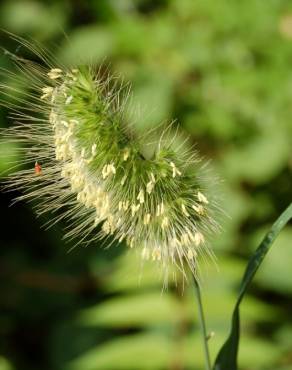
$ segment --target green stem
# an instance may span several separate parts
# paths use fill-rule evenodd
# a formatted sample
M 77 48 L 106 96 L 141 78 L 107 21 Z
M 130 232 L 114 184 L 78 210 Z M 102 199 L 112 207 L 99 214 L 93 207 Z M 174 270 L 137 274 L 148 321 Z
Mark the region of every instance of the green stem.
M 197 300 L 199 316 L 200 324 L 203 337 L 203 342 L 205 358 L 206 370 L 211 370 L 211 363 L 208 345 L 208 338 L 206 329 L 206 325 L 204 315 L 203 307 L 202 303 L 200 287 L 198 282 L 195 276 L 193 276 L 195 291 L 196 296 Z

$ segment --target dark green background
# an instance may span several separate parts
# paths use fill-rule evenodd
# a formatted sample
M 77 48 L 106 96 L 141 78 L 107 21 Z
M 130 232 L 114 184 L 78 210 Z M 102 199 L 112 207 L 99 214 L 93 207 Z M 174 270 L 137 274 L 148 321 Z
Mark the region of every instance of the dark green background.
M 213 358 L 226 337 L 237 286 L 248 258 L 268 227 L 291 200 L 292 94 L 292 4 L 290 0 L 164 0 L 20 1 L 8 0 L 0 4 L 0 27 L 15 34 L 40 41 L 64 63 L 109 63 L 112 71 L 121 75 L 133 85 L 133 107 L 141 112 L 137 121 L 138 129 L 147 129 L 175 117 L 204 156 L 212 159 L 211 167 L 225 180 L 218 190 L 222 199 L 222 207 L 230 217 L 223 220 L 224 231 L 212 244 L 218 258 L 218 272 L 213 264 L 204 268 L 203 294 L 209 330 L 216 333 L 209 342 Z M 150 264 L 144 267 L 141 280 L 139 258 L 121 247 L 103 251 L 97 244 L 87 248 L 77 248 L 67 254 L 71 246 L 62 241 L 64 224 L 46 230 L 40 228 L 49 218 L 35 219 L 31 205 L 21 203 L 9 208 L 10 201 L 17 193 L 1 193 L 0 320 L 0 370 L 172 370 L 203 369 L 203 359 L 193 289 L 186 287 L 183 297 L 173 285 L 161 295 L 161 282 L 155 268 Z M 292 228 L 288 226 L 281 234 L 259 272 L 242 309 L 242 338 L 240 350 L 240 369 L 292 370 Z M 0 171 L 9 168 L 7 157 L 14 149 L 11 145 L 0 143 Z M 28 54 L 2 32 L 1 45 L 17 55 Z M 0 119 L 1 127 L 8 127 L 7 110 L 2 108 Z M 11 70 L 13 64 L 1 54 L 0 65 Z M 6 82 L 5 72 L 1 79 Z

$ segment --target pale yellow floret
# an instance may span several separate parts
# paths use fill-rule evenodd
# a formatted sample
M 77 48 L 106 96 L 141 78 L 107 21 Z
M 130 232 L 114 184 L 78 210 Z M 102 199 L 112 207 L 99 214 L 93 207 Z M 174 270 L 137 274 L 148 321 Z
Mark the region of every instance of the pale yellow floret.
M 121 243 L 126 237 L 126 235 L 124 232 L 120 237 L 118 241 Z
M 189 235 L 187 233 L 183 233 L 181 236 L 181 241 L 182 245 L 189 245 L 190 243 Z
M 153 191 L 155 184 L 155 180 L 156 182 L 154 174 L 151 171 L 150 176 L 150 180 L 147 184 L 146 187 L 146 192 L 149 194 L 151 194 L 152 190 Z
M 79 123 L 79 121 L 75 119 L 70 119 L 69 121 L 71 125 L 78 125 Z
M 145 214 L 143 221 L 144 225 L 148 225 L 150 223 L 151 215 L 152 214 L 149 213 Z
M 177 237 L 173 237 L 171 241 L 171 245 L 175 248 L 179 247 L 177 246 L 181 247 L 182 245 L 182 243 L 178 239 Z
M 110 225 L 108 221 L 106 221 L 103 223 L 102 230 L 103 230 L 105 234 L 110 234 L 111 230 Z
M 53 87 L 47 86 L 41 89 L 42 91 L 41 100 L 42 98 L 42 100 L 50 97 L 51 96 L 52 96 L 54 89 Z
M 116 229 L 115 221 L 113 216 L 110 214 L 109 214 L 107 219 L 103 224 L 102 229 L 105 233 L 106 234 L 110 234 L 112 235 Z
M 49 120 L 52 125 L 53 125 L 54 128 L 57 122 L 57 118 L 58 118 L 56 113 L 52 111 L 51 111 L 49 115 Z
M 96 196 L 95 200 L 93 201 L 93 205 L 95 208 L 97 217 L 101 220 L 107 217 L 109 217 L 110 206 L 109 202 L 109 198 L 108 194 L 107 194 L 101 190 Z
M 152 253 L 152 259 L 153 261 L 157 260 L 160 261 L 161 259 L 161 252 L 159 248 L 155 248 Z
M 148 182 L 146 186 L 146 190 L 148 194 L 151 194 L 152 190 L 153 191 L 155 184 L 152 180 Z
M 56 160 L 64 160 L 64 161 L 69 159 L 70 157 L 70 153 L 69 146 L 66 144 L 59 144 L 61 145 L 56 145 L 55 150 L 55 156 Z
M 66 98 L 65 105 L 67 105 L 71 103 L 73 99 L 73 97 L 71 94 L 70 96 Z
M 188 249 L 187 256 L 189 260 L 192 260 L 196 258 L 197 256 L 197 252 L 194 250 Z
M 165 217 L 163 217 L 161 225 L 161 226 L 164 230 L 167 226 L 168 228 L 169 223 L 169 219 L 166 215 Z
M 112 174 L 116 174 L 116 169 L 114 165 L 115 164 L 111 164 L 109 165 L 110 167 L 110 171 Z
M 144 191 L 145 190 L 141 189 L 137 197 L 137 201 L 138 199 L 140 203 L 143 204 L 145 200 L 144 195 Z
M 134 204 L 132 205 L 131 206 L 131 210 L 132 218 L 140 208 L 140 204 Z
M 72 173 L 72 175 L 69 179 L 71 184 L 71 187 L 72 191 L 76 192 L 80 190 L 83 187 L 84 183 L 84 177 L 82 172 L 75 169 L 74 170 Z
M 101 221 L 100 217 L 98 216 L 96 216 L 94 220 L 94 222 L 93 226 L 96 227 Z
M 146 247 L 145 246 L 142 250 L 141 255 L 142 259 L 147 260 L 149 260 L 150 256 L 150 252 L 148 248 Z
M 200 204 L 196 205 L 192 205 L 192 208 L 200 215 L 205 215 L 205 211 L 204 207 Z
M 127 178 L 127 175 L 124 175 L 121 181 L 121 185 L 123 186 L 124 185 Z
M 164 203 L 162 202 L 157 206 L 156 215 L 157 216 L 159 216 L 163 214 L 164 212 Z
M 192 232 L 190 229 L 186 228 L 185 230 L 189 237 L 190 241 L 194 243 L 195 245 L 195 232 Z
M 123 202 L 123 207 L 124 211 L 127 211 L 129 207 L 129 201 L 128 200 Z
M 86 150 L 87 149 L 83 148 L 81 150 L 81 158 L 84 159 L 86 155 Z
M 187 258 L 190 260 L 194 259 L 193 258 L 193 253 L 191 249 L 189 249 L 187 253 Z
M 134 246 L 134 239 L 132 238 L 128 238 L 127 241 L 128 246 L 131 248 L 135 247 Z
M 54 80 L 60 78 L 62 75 L 62 70 L 58 68 L 54 68 L 50 70 L 47 74 L 50 79 Z
M 182 211 L 183 212 L 185 216 L 189 217 L 190 215 L 187 210 L 184 204 L 181 205 Z
M 123 154 L 123 160 L 126 161 L 128 160 L 126 159 L 128 159 L 130 154 L 130 150 L 127 148 L 126 148 Z
M 112 164 L 107 164 L 103 167 L 102 171 L 102 175 L 103 179 L 105 179 L 111 174 L 116 174 L 116 169 L 114 165 Z
M 91 148 L 92 157 L 93 155 L 94 157 L 97 153 L 97 144 L 93 144 Z
M 203 203 L 208 204 L 209 202 L 206 196 L 200 192 L 198 192 L 197 195 L 199 201 Z
M 66 75 L 68 77 L 74 81 L 77 81 L 76 73 L 78 73 L 78 69 L 71 69 L 71 72 L 67 72 Z
M 152 190 L 153 191 L 155 184 L 156 181 L 155 178 L 154 174 L 151 171 L 150 176 L 150 180 L 147 184 L 146 187 L 146 192 L 149 194 L 151 194 Z
M 203 243 L 204 243 L 204 239 L 205 241 L 203 234 L 199 232 L 196 232 L 194 235 L 194 241 L 196 246 L 198 246 Z
M 59 122 L 67 128 L 69 128 L 69 123 L 67 121 L 63 120 L 62 120 Z
M 83 185 L 82 190 L 77 193 L 77 200 L 84 204 L 86 208 L 93 207 L 95 207 L 98 200 L 99 202 L 98 206 L 100 207 L 103 202 L 104 198 L 104 194 L 100 191 L 101 190 L 92 184 L 87 184 Z M 84 182 L 85 184 L 85 179 Z
M 177 174 L 178 175 L 181 176 L 182 174 L 178 169 L 173 162 L 170 162 L 170 166 L 172 167 L 173 174 L 172 172 L 172 177 L 175 178 Z

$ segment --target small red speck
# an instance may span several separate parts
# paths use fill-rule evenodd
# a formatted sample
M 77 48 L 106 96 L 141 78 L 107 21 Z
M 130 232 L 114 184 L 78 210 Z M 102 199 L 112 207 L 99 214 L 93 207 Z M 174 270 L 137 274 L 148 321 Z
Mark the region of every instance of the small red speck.
M 42 169 L 41 165 L 37 162 L 35 162 L 35 168 L 34 166 L 35 170 L 35 174 L 37 175 L 40 175 L 42 171 Z

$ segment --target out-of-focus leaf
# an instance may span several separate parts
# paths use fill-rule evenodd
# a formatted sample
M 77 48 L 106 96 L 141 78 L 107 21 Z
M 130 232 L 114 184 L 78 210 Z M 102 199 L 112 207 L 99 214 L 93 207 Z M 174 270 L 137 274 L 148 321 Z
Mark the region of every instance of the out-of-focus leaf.
M 292 325 L 290 324 L 291 325 L 284 324 L 277 332 L 275 336 L 276 341 L 279 343 L 283 351 L 283 352 L 287 352 L 289 354 L 291 353 L 292 333 Z
M 242 338 L 239 353 L 239 358 L 240 368 L 253 369 L 273 368 L 273 364 L 275 364 L 280 357 L 282 352 L 281 347 L 276 345 L 270 341 L 266 339 L 251 337 L 252 336 Z
M 92 349 L 75 360 L 65 369 L 68 370 L 113 370 L 162 370 L 168 367 L 171 362 L 175 360 L 173 349 L 173 345 L 170 340 L 170 338 L 154 333 L 142 333 L 134 335 L 122 337 L 111 341 L 99 346 L 98 348 Z
M 241 149 L 237 149 L 235 148 L 226 153 L 223 160 L 225 174 L 230 179 L 245 179 L 253 183 L 259 184 L 264 183 L 274 176 L 287 165 L 291 150 L 291 144 L 289 139 L 283 131 L 278 131 L 276 130 L 264 132 L 262 136 L 257 139 L 252 141 Z
M 65 22 L 66 14 L 62 8 L 58 6 L 47 6 L 43 3 L 39 1 L 27 0 L 21 1 L 17 0 L 15 1 L 5 1 L 0 8 L 0 13 L 1 27 L 15 33 L 31 33 L 36 39 L 41 39 L 53 36 L 56 33 L 60 32 Z
M 128 112 L 130 119 L 134 120 L 135 127 L 140 131 L 146 131 L 150 128 L 155 128 L 163 122 L 169 119 L 169 113 L 172 101 L 172 95 L 173 81 L 167 75 L 158 73 L 154 70 L 149 69 L 145 76 L 145 69 L 141 74 L 137 74 L 135 83 L 133 87 L 134 93 L 132 99 L 128 102 L 130 103 Z M 136 113 L 136 117 L 133 113 L 133 109 Z
M 284 229 L 275 242 L 275 246 L 266 258 L 265 262 L 255 278 L 255 281 L 260 285 L 266 288 L 275 290 L 277 292 L 285 294 L 292 294 L 291 274 L 292 254 L 292 227 Z M 259 231 L 256 234 L 256 239 L 258 240 Z
M 5 358 L 1 356 L 0 357 L 0 370 L 13 370 L 13 368 L 9 361 Z
M 125 291 L 139 291 L 144 288 L 154 287 L 161 288 L 161 281 L 160 277 L 159 270 L 156 265 L 147 261 L 143 264 L 141 264 L 141 256 L 134 253 L 126 253 L 117 259 L 113 269 L 112 273 L 105 276 L 105 289 L 110 292 Z
M 180 319 L 180 307 L 176 299 L 169 293 L 161 294 L 158 290 L 158 292 L 139 294 L 141 295 L 127 296 L 113 298 L 98 305 L 84 310 L 79 315 L 77 321 L 81 324 L 90 326 L 95 325 L 113 327 L 127 327 L 148 326 L 164 324 L 172 324 Z
M 75 325 L 71 317 L 59 322 L 56 322 L 51 331 L 48 340 L 48 348 L 50 349 L 49 360 L 50 368 L 58 370 L 64 369 L 69 361 L 85 353 L 92 348 L 103 342 L 105 337 L 107 337 L 107 331 L 101 328 L 91 327 L 82 327 L 79 325 Z
M 145 52 L 149 52 L 152 47 L 150 35 L 147 31 L 147 25 L 144 21 L 136 19 L 127 18 L 122 22 L 115 22 L 112 26 L 112 30 L 114 34 L 116 42 L 116 52 L 120 55 L 135 56 L 139 56 Z M 141 44 L 141 39 L 143 41 Z
M 17 145 L 15 144 L 6 142 L 2 140 L 1 142 L 0 140 L 0 175 L 4 175 L 3 176 L 7 175 L 9 171 L 15 170 L 19 165 L 19 157 L 17 154 Z
M 231 257 L 227 254 L 219 254 L 218 256 L 217 267 L 215 264 L 210 266 L 204 263 L 200 266 L 202 278 L 202 290 L 204 295 L 208 295 L 219 294 L 221 291 L 224 295 L 226 292 L 231 293 L 239 282 L 241 277 L 244 270 L 245 265 L 244 261 L 234 257 Z M 194 289 L 190 288 L 191 292 Z M 193 295 L 193 291 L 192 293 L 190 299 Z
M 221 223 L 224 231 L 220 237 L 215 239 L 212 243 L 215 249 L 223 250 L 226 251 L 234 248 L 234 242 L 236 242 L 236 238 L 239 226 L 244 219 L 248 217 L 252 204 L 251 199 L 241 190 L 237 188 L 231 186 L 225 182 L 225 183 L 219 185 L 217 191 L 222 197 L 220 200 L 220 205 L 224 211 L 227 215 L 227 217 L 222 217 Z
M 68 65 L 85 64 L 91 64 L 103 62 L 111 55 L 114 45 L 114 41 L 110 31 L 95 25 L 93 26 L 88 26 L 80 27 L 69 35 L 69 41 L 65 41 L 60 51 L 59 56 L 62 61 Z

